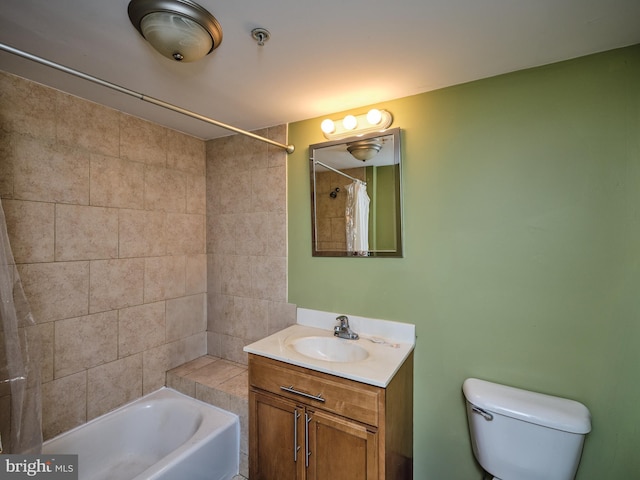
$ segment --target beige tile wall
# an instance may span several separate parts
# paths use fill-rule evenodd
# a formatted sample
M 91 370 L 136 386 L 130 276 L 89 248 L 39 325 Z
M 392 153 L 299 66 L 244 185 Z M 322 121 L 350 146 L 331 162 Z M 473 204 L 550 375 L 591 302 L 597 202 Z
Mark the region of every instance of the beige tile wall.
M 0 73 L 0 192 L 15 259 L 44 342 L 43 389 L 43 427 L 46 438 L 74 427 L 165 384 L 165 371 L 206 353 L 207 266 L 206 243 L 206 142 L 11 75 Z M 262 269 L 276 268 L 278 276 L 283 277 L 283 262 L 276 266 L 262 265 Z
M 208 141 L 206 145 L 207 157 L 207 246 L 208 268 L 208 354 L 243 364 L 248 363 L 242 347 L 296 322 L 296 306 L 287 303 L 286 154 L 282 149 L 245 137 L 236 135 Z M 286 126 L 278 126 L 255 132 L 282 143 L 286 143 Z

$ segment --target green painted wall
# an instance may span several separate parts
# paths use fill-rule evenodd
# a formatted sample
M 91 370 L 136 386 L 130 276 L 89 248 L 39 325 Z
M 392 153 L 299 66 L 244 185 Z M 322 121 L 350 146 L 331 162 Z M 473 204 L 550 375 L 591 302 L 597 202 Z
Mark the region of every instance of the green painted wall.
M 409 322 L 417 326 L 415 385 L 415 479 L 480 479 L 470 448 L 461 386 L 464 379 L 472 376 L 580 400 L 592 410 L 594 430 L 587 438 L 578 478 L 598 480 L 640 478 L 640 79 L 640 45 L 636 46 L 496 77 L 376 105 L 394 113 L 394 126 L 402 127 L 405 259 L 315 258 L 311 256 L 308 155 L 307 145 L 322 141 L 318 118 L 290 124 L 289 139 L 298 149 L 288 158 L 289 301 L 302 307 Z
M 400 169 L 398 165 L 389 165 L 372 168 L 367 168 L 367 190 L 371 199 L 370 208 L 370 223 L 372 227 L 369 232 L 369 248 L 375 250 L 397 251 L 397 217 L 396 212 L 398 207 L 397 203 L 396 186 Z

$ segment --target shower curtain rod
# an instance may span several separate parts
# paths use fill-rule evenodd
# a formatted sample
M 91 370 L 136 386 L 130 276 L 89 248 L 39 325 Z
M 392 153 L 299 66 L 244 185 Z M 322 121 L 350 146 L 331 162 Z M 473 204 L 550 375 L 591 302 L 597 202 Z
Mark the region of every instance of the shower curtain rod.
M 106 87 L 137 98 L 141 100 L 184 115 L 197 119 L 236 133 L 247 136 L 283 149 L 290 155 L 295 149 L 294 145 L 286 145 L 227 124 L 218 121 L 191 111 L 143 94 L 134 91 L 107 81 L 73 69 L 20 50 L 2 43 L 0 43 L 0 49 L 13 54 L 36 62 Z
M 313 159 L 314 163 L 326 168 L 338 174 L 348 178 L 352 180 L 353 181 L 361 183 L 365 185 L 368 185 L 365 181 L 355 178 L 345 173 L 326 164 L 320 161 Z

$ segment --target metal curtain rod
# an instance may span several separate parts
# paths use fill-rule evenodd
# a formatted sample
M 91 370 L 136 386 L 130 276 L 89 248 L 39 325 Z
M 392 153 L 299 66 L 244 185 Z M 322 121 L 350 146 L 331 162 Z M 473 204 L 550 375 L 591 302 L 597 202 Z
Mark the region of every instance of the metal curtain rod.
M 338 174 L 348 178 L 352 180 L 353 181 L 361 183 L 365 185 L 367 184 L 367 183 L 359 179 L 353 177 L 349 175 L 322 162 L 314 159 L 314 163 L 326 168 Z
M 0 49 L 13 54 L 36 62 L 106 87 L 161 107 L 214 125 L 255 139 L 275 146 L 283 149 L 290 155 L 295 149 L 294 145 L 286 145 L 227 124 L 221 122 L 163 101 L 134 91 L 73 69 L 17 49 L 7 45 L 0 43 Z

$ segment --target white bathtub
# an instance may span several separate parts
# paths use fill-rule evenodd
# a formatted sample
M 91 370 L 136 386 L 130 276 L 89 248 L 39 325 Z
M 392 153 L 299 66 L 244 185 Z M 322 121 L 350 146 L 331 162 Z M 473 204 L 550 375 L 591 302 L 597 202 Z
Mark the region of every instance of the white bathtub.
M 79 480 L 228 480 L 238 473 L 240 432 L 238 416 L 182 394 L 169 388 L 162 388 L 131 403 L 45 442 L 43 446 L 43 454 L 78 454 Z

